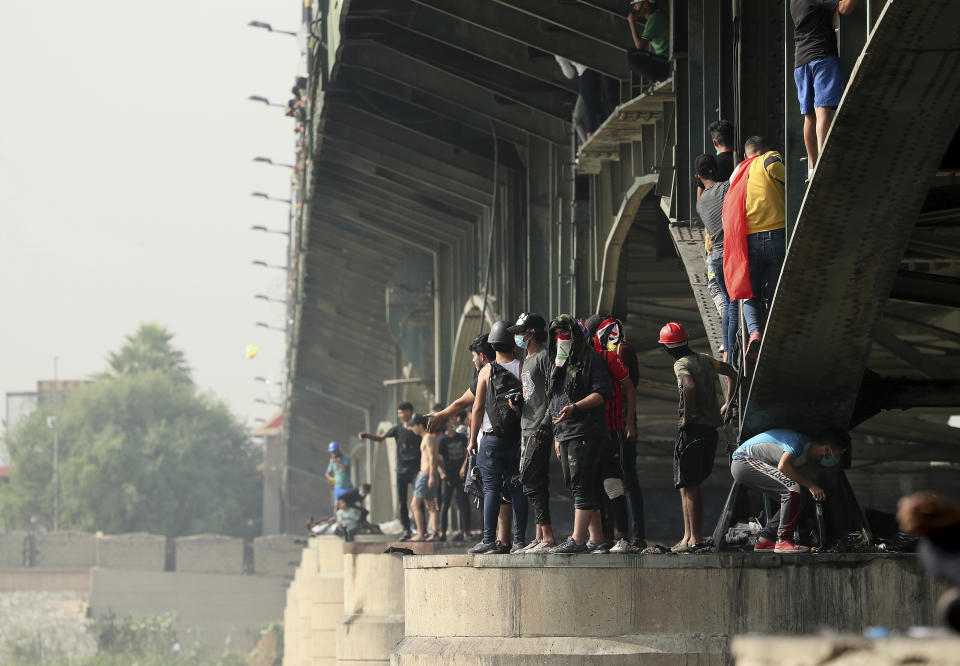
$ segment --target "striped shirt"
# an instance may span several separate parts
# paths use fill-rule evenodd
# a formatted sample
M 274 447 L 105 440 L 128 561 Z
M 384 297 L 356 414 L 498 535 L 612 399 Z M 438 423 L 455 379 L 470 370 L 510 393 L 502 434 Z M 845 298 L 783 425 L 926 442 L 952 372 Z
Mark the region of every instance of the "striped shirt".
M 696 204 L 696 209 L 712 242 L 710 253 L 710 258 L 716 260 L 723 258 L 723 232 L 722 213 L 724 198 L 729 187 L 729 181 L 724 181 L 704 190 Z

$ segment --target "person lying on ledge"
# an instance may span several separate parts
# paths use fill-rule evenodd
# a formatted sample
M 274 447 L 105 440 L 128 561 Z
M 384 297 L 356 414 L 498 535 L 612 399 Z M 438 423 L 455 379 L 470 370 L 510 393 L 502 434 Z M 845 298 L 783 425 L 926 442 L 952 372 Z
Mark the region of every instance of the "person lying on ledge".
M 794 543 L 793 536 L 804 498 L 800 487 L 807 488 L 815 501 L 825 501 L 826 492 L 796 469 L 810 460 L 819 461 L 821 465 L 829 467 L 837 465 L 839 458 L 850 448 L 850 435 L 839 427 L 831 427 L 813 438 L 790 429 L 774 429 L 759 434 L 745 441 L 732 453 L 731 472 L 737 483 L 780 498 L 780 510 L 768 517 L 767 525 L 761 530 L 754 548 L 758 552 L 794 553 L 807 552 L 809 548 Z

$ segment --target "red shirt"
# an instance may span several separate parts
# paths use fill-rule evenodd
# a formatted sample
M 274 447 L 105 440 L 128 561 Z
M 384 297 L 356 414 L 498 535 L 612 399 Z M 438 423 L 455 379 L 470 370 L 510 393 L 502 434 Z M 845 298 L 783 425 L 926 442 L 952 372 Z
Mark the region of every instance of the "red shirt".
M 615 352 L 604 350 L 599 351 L 605 360 L 609 371 L 613 389 L 611 397 L 606 403 L 607 411 L 607 426 L 609 432 L 617 432 L 625 429 L 625 420 L 623 410 L 623 397 L 622 380 L 630 375 L 620 355 Z

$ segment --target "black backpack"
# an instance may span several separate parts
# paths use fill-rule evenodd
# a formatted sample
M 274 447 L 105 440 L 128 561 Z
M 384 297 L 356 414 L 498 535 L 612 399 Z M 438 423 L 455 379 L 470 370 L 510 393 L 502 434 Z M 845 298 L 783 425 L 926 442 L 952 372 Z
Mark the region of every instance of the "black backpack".
M 507 398 L 518 393 L 522 394 L 522 382 L 507 369 L 496 361 L 489 364 L 490 372 L 488 384 L 488 398 L 486 402 L 486 412 L 490 420 L 492 432 L 495 436 L 514 439 L 520 437 L 520 413 L 511 408 Z

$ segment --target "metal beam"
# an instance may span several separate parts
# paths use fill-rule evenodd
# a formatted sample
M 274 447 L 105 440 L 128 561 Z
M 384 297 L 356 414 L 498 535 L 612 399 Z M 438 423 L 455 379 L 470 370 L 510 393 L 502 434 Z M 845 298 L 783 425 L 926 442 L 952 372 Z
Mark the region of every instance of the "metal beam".
M 549 53 L 561 55 L 588 67 L 618 79 L 629 79 L 629 70 L 626 58 L 626 49 L 633 45 L 625 43 L 629 36 L 629 28 L 615 40 L 583 36 L 577 32 L 557 31 L 555 20 L 546 20 L 539 15 L 533 16 L 526 11 L 532 3 L 526 1 L 519 9 L 500 2 L 470 0 L 414 0 L 417 4 L 434 9 L 486 31 L 501 35 Z M 570 6 L 559 3 L 538 3 L 534 10 L 547 14 L 553 19 L 557 19 L 558 8 Z M 622 47 L 614 46 L 618 42 L 624 43 Z M 592 16 L 590 22 L 595 22 L 596 16 Z
M 949 377 L 951 373 L 940 364 L 935 357 L 928 356 L 919 351 L 912 345 L 904 341 L 898 337 L 886 327 L 879 326 L 875 333 L 875 341 L 890 352 L 918 371 L 930 378 L 944 378 Z
M 495 3 L 523 13 L 526 20 L 544 21 L 558 28 L 596 40 L 602 44 L 614 46 L 625 51 L 634 47 L 631 33 L 625 12 L 617 15 L 599 11 L 595 8 L 581 3 L 561 2 L 543 2 L 539 0 L 493 0 Z
M 466 108 L 479 111 L 492 117 L 497 117 L 508 124 L 533 134 L 540 135 L 545 131 L 554 132 L 554 136 L 562 136 L 565 131 L 564 125 L 568 114 L 553 110 L 544 110 L 541 105 L 530 102 L 523 96 L 508 96 L 449 71 L 441 67 L 371 41 L 350 42 L 350 47 L 343 50 L 342 67 L 355 66 L 365 68 L 432 94 L 445 97 Z M 544 138 L 551 138 L 549 132 Z
M 492 124 L 496 126 L 496 131 L 501 143 L 511 143 L 523 146 L 527 141 L 528 131 L 516 128 L 504 122 L 500 115 L 494 116 L 485 113 L 479 109 L 469 109 L 454 102 L 447 96 L 426 92 L 371 70 L 345 66 L 345 71 L 349 70 L 349 78 L 350 90 L 367 97 L 371 92 L 387 98 L 393 103 L 399 102 L 403 105 L 422 110 L 424 114 L 422 122 L 428 122 L 435 118 L 444 118 L 456 124 L 471 128 L 478 132 L 490 134 Z M 496 111 L 502 112 L 498 105 Z
M 960 278 L 912 271 L 899 270 L 890 293 L 890 298 L 915 302 L 954 307 L 960 307 Z
M 392 0 L 390 4 L 390 14 L 377 14 L 382 20 L 417 35 L 469 53 L 539 80 L 547 84 L 576 93 L 578 85 L 564 76 L 551 54 L 544 51 L 531 52 L 529 47 L 501 35 L 487 31 L 479 31 L 469 24 L 425 6 L 418 6 L 408 0 Z

